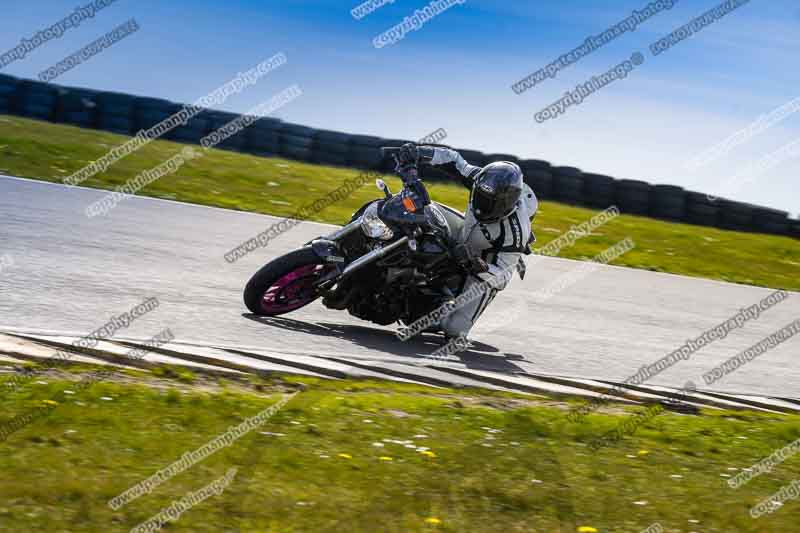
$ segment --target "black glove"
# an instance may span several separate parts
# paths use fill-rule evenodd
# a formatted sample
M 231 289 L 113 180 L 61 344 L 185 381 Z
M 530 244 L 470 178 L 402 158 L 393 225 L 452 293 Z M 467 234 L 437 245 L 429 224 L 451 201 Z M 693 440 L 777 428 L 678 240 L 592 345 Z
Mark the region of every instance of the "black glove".
M 488 264 L 482 259 L 478 257 L 472 257 L 465 244 L 458 244 L 453 249 L 453 255 L 455 260 L 463 269 L 472 274 L 478 274 L 488 272 L 489 270 Z
M 401 166 L 414 165 L 418 164 L 419 156 L 419 150 L 414 143 L 405 143 L 400 149 L 398 156 L 398 161 Z
M 481 258 L 473 258 L 471 264 L 472 269 L 472 273 L 477 275 L 478 274 L 489 272 L 489 265 Z

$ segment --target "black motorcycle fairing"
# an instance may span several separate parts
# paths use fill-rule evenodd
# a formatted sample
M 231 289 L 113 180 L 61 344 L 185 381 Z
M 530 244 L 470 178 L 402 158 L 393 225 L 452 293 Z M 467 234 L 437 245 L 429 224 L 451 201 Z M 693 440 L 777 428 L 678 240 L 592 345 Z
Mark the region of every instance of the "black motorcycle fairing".
M 427 224 L 427 218 L 424 211 L 424 206 L 418 198 L 412 193 L 408 194 L 400 194 L 396 195 L 390 199 L 383 200 L 378 212 L 380 219 L 395 231 L 404 234 L 411 228 Z
M 423 221 L 428 226 L 435 229 L 449 241 L 456 240 L 463 227 L 465 217 L 461 212 L 445 204 L 434 202 L 425 205 L 422 214 L 408 213 L 406 209 L 402 204 L 402 198 L 396 201 L 397 195 L 393 199 L 381 199 L 370 201 L 361 206 L 351 217 L 351 222 L 357 220 L 366 210 L 373 203 L 384 204 L 379 206 L 379 217 L 386 223 L 393 227 L 399 224 L 413 224 L 420 225 Z
M 425 212 L 429 225 L 440 233 L 448 242 L 452 242 L 457 238 L 463 224 L 463 219 L 459 220 L 450 220 L 454 217 L 438 204 L 434 202 L 425 207 Z

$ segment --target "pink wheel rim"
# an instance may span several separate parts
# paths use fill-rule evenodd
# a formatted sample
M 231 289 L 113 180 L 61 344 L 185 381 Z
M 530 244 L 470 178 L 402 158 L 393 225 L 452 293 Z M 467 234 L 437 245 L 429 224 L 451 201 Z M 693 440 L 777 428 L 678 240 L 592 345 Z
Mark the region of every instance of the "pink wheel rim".
M 261 308 L 266 314 L 277 314 L 289 312 L 300 308 L 315 300 L 319 295 L 312 284 L 326 268 L 322 265 L 311 264 L 300 267 L 284 275 L 269 287 L 262 297 Z

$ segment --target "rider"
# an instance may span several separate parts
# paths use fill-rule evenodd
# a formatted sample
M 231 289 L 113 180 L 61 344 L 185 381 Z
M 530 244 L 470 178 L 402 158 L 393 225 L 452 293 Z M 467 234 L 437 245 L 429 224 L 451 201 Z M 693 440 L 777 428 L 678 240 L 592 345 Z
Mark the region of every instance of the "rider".
M 447 148 L 414 145 L 408 142 L 401 149 L 399 158 L 401 162 L 423 161 L 438 167 L 446 173 L 459 180 L 471 191 L 462 232 L 458 237 L 454 253 L 458 261 L 470 274 L 460 292 L 465 293 L 481 282 L 487 288 L 480 296 L 457 308 L 443 319 L 440 325 L 447 338 L 465 338 L 477 320 L 501 289 L 506 287 L 515 269 L 519 269 L 521 277 L 524 273 L 523 254 L 531 254 L 530 246 L 535 240 L 531 227 L 531 223 L 538 209 L 538 201 L 533 191 L 524 181 L 520 166 L 511 162 L 495 162 L 481 168 L 467 163 L 458 152 Z

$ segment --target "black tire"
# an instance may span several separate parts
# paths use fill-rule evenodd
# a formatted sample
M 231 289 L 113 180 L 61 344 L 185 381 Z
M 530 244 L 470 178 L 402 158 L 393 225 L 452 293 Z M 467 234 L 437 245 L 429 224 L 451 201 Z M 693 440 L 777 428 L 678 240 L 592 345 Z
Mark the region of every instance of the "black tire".
M 56 122 L 61 122 L 76 125 L 82 127 L 94 127 L 96 122 L 95 118 L 97 105 L 96 99 L 99 92 L 82 89 L 58 89 L 58 93 L 56 108 Z
M 753 218 L 754 210 L 752 206 L 739 202 L 727 200 L 721 200 L 720 216 L 721 226 L 725 229 L 744 231 L 753 231 Z
M 637 180 L 623 179 L 616 182 L 616 202 L 622 212 L 628 214 L 645 215 L 648 213 L 650 204 L 650 192 L 652 187 L 649 183 Z
M 541 170 L 550 171 L 552 167 L 551 163 L 547 161 L 535 159 L 524 159 L 520 161 L 520 165 L 524 168 L 531 169 L 537 169 Z
M 553 179 L 552 175 L 549 171 L 540 169 L 530 169 L 523 172 L 525 183 L 529 185 L 539 199 L 553 199 Z
M 488 163 L 495 162 L 510 162 L 518 164 L 520 162 L 517 156 L 510 154 L 496 153 L 491 154 L 487 154 L 486 156 Z
M 22 111 L 22 115 L 29 118 L 51 121 L 54 115 L 54 107 L 48 105 L 26 104 Z
M 21 85 L 21 81 L 18 79 L 11 76 L 5 75 L 0 74 L 0 96 L 11 99 L 16 96 Z
M 148 97 L 134 97 L 134 105 L 136 109 L 140 111 L 145 110 L 162 109 L 174 105 L 171 101 L 164 99 Z
M 271 314 L 265 313 L 260 304 L 265 293 L 276 281 L 286 274 L 302 266 L 323 264 L 322 260 L 316 255 L 310 247 L 304 247 L 277 258 L 265 265 L 253 275 L 246 285 L 244 290 L 243 297 L 245 305 L 253 314 L 261 316 L 277 316 L 285 313 Z M 306 305 L 315 300 L 310 300 Z
M 407 139 L 386 138 L 382 138 L 379 147 L 400 147 L 408 143 L 413 143 L 415 142 Z
M 189 120 L 185 126 L 183 125 L 179 126 L 172 131 L 172 139 L 180 142 L 186 142 L 195 144 L 199 144 L 208 129 L 208 125 L 207 120 L 201 117 L 194 117 Z
M 350 152 L 351 148 L 351 144 L 342 144 L 317 140 L 314 145 L 314 149 L 317 151 L 324 152 L 331 154 L 338 154 L 346 157 Z
M 347 166 L 348 160 L 347 155 L 339 153 L 333 153 L 317 150 L 312 151 L 312 158 L 314 163 L 341 166 Z
M 719 207 L 708 203 L 701 203 L 697 200 L 696 203 L 689 203 L 687 206 L 686 221 L 691 224 L 703 226 L 714 227 L 719 226 Z
M 280 156 L 280 146 L 276 144 L 277 145 L 264 145 L 257 148 L 252 147 L 248 148 L 248 153 L 259 156 L 264 157 L 273 157 Z
M 652 189 L 650 208 L 652 217 L 676 220 L 684 220 L 686 216 L 687 192 L 681 187 L 669 185 L 655 185 Z
M 77 88 L 73 89 L 63 89 L 59 91 L 59 99 L 60 107 L 66 111 L 84 111 L 93 109 L 97 107 L 98 91 Z
M 581 169 L 573 167 L 560 166 L 556 167 L 552 167 L 553 188 L 553 192 L 556 198 L 561 201 L 570 204 L 575 205 L 579 203 L 582 197 L 583 189 L 583 177 Z
M 133 96 L 121 93 L 103 92 L 98 95 L 97 101 L 100 112 L 106 114 L 132 117 L 135 99 Z
M 132 134 L 133 124 L 131 119 L 127 116 L 105 115 L 100 115 L 97 122 L 99 129 L 116 133 L 128 135 Z
M 328 130 L 317 130 L 314 137 L 320 144 L 330 144 L 349 145 L 353 137 L 349 134 Z
M 94 125 L 93 114 L 88 111 L 65 111 L 61 117 L 60 122 L 86 128 L 90 128 Z
M 760 232 L 776 235 L 788 235 L 790 227 L 788 221 L 787 223 L 769 222 L 756 229 Z
M 31 81 L 27 81 L 22 84 L 20 92 L 21 100 L 20 112 L 23 116 L 50 121 L 54 119 L 56 108 L 56 91 L 51 86 L 37 82 Z
M 312 162 L 313 153 L 310 148 L 306 148 L 298 147 L 290 145 L 281 145 L 280 150 L 280 154 L 291 159 L 306 162 Z
M 758 231 L 771 234 L 786 235 L 789 231 L 790 224 L 789 213 L 785 211 L 762 207 L 756 207 L 753 217 L 753 226 Z
M 138 114 L 135 118 L 134 122 L 136 131 L 143 130 L 147 130 L 154 127 L 169 118 L 173 113 L 173 110 L 165 110 L 149 110 Z M 170 129 L 163 134 L 158 138 L 165 139 L 172 139 L 174 135 L 175 129 Z M 177 107 L 174 111 L 177 112 Z
M 240 115 L 233 113 L 218 111 L 207 111 L 199 115 L 207 120 L 208 129 L 205 135 L 209 135 L 218 131 L 220 136 L 225 138 L 214 147 L 220 149 L 241 151 L 245 145 L 247 129 L 241 130 L 227 137 L 230 132 L 221 131 L 225 126 L 241 117 Z
M 206 119 L 208 127 L 208 133 L 215 131 L 241 117 L 240 115 L 234 113 L 218 111 L 209 111 L 207 110 L 202 112 L 197 116 Z
M 366 135 L 354 135 L 351 142 L 361 148 L 374 148 L 384 146 L 384 139 L 379 137 L 372 136 Z
M 248 128 L 246 137 L 247 141 L 245 145 L 246 149 L 252 153 L 277 153 L 280 145 L 278 133 L 274 130 L 266 129 L 256 129 Z
M 288 123 L 283 123 L 280 128 L 281 135 L 282 134 L 300 137 L 305 137 L 312 138 L 317 131 L 313 128 L 296 124 Z
M 280 137 L 279 132 L 275 129 L 264 127 L 255 127 L 259 124 L 257 123 L 247 128 L 249 134 L 250 144 L 256 145 L 260 142 L 266 142 L 272 144 L 276 144 L 280 142 Z
M 800 239 L 800 220 L 791 220 L 789 227 L 789 235 L 797 239 Z
M 173 112 L 178 110 L 178 106 L 166 100 L 154 98 L 136 97 L 134 101 L 134 113 L 133 111 L 134 127 L 137 130 L 147 130 L 169 117 Z
M 311 149 L 314 142 L 312 138 L 310 137 L 299 136 L 281 133 L 280 139 L 283 144 L 297 148 L 302 148 Z
M 283 122 L 279 119 L 272 117 L 261 117 L 249 128 L 260 131 L 263 130 L 277 132 L 282 128 Z
M 583 173 L 584 180 L 583 199 L 583 204 L 595 207 L 606 208 L 614 204 L 616 192 L 616 180 L 612 177 L 600 174 L 592 173 Z
M 376 169 L 381 167 L 384 161 L 383 155 L 377 147 L 368 148 L 356 146 L 355 145 L 351 151 L 350 158 L 354 165 L 359 168 Z

